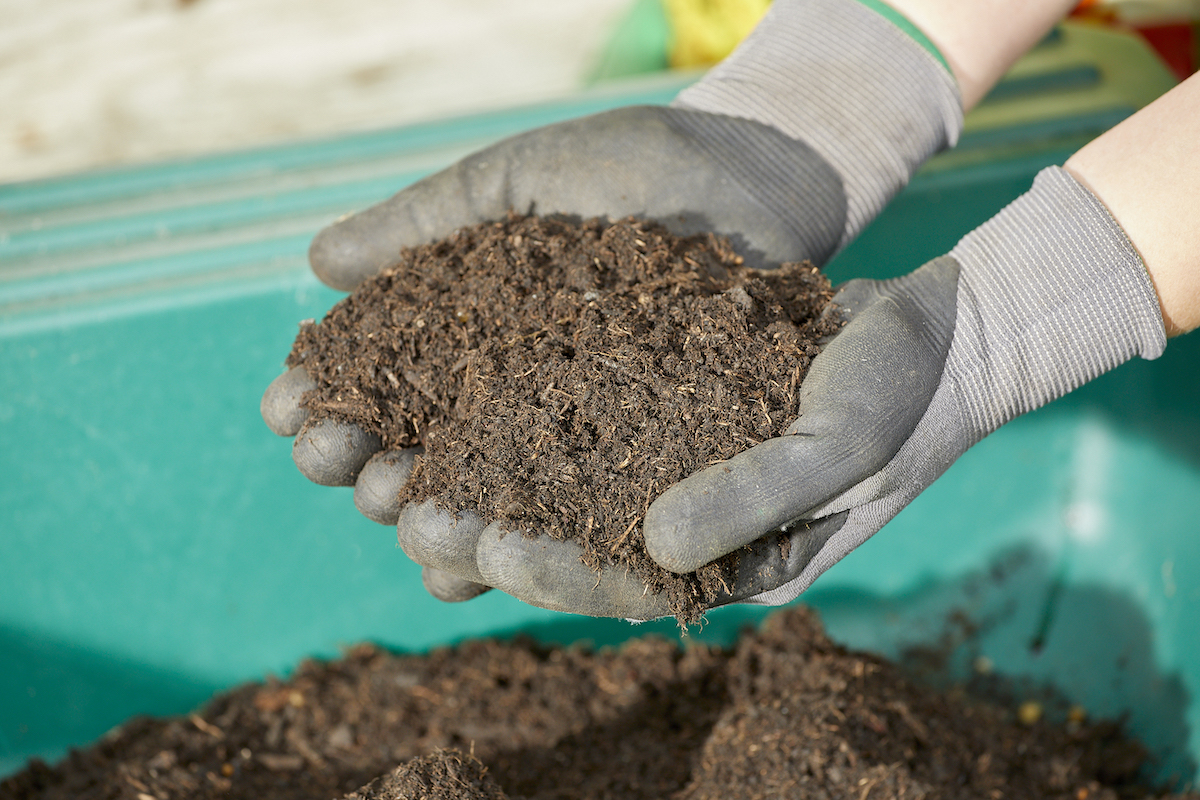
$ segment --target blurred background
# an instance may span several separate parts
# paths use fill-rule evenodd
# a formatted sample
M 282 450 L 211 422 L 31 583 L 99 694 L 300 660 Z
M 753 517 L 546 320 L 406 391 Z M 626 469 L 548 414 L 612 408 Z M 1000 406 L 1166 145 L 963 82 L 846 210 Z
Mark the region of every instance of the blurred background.
M 0 0 L 0 183 L 97 168 L 396 125 L 559 98 L 598 81 L 666 68 L 703 66 L 722 57 L 759 18 L 769 0 L 444 0 L 436 3 L 393 0 L 65 0 Z M 1194 69 L 1193 20 L 1200 16 L 1197 0 L 1108 3 L 1091 1 L 1081 10 L 1095 19 L 1142 28 L 1180 73 Z
M 0 4 L 0 181 L 19 180 L 107 165 L 231 149 L 294 138 L 402 124 L 435 117 L 533 102 L 566 94 L 582 85 L 630 3 L 626 0 L 574 0 L 568 3 L 539 0 L 449 0 L 433 3 L 408 0 L 128 0 L 3 0 Z

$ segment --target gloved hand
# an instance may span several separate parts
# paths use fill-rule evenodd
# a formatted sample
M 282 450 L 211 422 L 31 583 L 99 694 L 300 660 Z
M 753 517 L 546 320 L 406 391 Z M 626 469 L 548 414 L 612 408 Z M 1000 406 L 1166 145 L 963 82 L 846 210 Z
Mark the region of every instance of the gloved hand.
M 1136 355 L 1155 359 L 1165 347 L 1166 336 L 1157 296 L 1137 252 L 1103 205 L 1065 170 L 1050 167 L 1039 174 L 1031 190 L 959 242 L 950 253 L 899 279 L 849 282 L 835 298 L 852 319 L 814 361 L 801 387 L 801 414 L 784 434 L 671 486 L 649 508 L 644 525 L 648 551 L 661 566 L 685 573 L 768 533 L 831 520 L 837 526 L 796 578 L 752 599 L 761 604 L 790 602 L 823 572 L 881 528 L 969 448 L 1000 425 L 1075 388 Z
M 761 266 L 806 259 L 821 265 L 870 221 L 927 157 L 957 140 L 963 114 L 954 80 L 939 59 L 886 19 L 854 0 L 779 0 L 741 48 L 667 107 L 631 107 L 549 126 L 498 143 L 319 233 L 309 252 L 313 270 L 329 286 L 348 290 L 393 262 L 402 247 L 442 238 L 463 225 L 499 218 L 510 209 L 592 216 L 655 218 L 679 234 L 711 229 L 730 236 L 749 263 Z M 399 509 L 393 500 L 411 468 L 412 452 L 381 454 L 377 435 L 333 421 L 308 426 L 297 402 L 312 380 L 300 369 L 277 378 L 263 397 L 263 418 L 279 435 L 296 435 L 293 457 L 306 477 L 325 485 L 355 485 L 355 503 L 368 517 L 387 524 L 399 520 L 400 542 L 408 554 L 426 567 L 425 586 L 442 599 L 465 599 L 486 583 L 540 605 L 598 615 L 646 618 L 660 615 L 638 585 L 617 589 L 618 577 L 604 578 L 595 592 L 595 573 L 503 571 L 501 562 L 551 559 L 566 569 L 576 554 L 521 551 L 552 546 L 546 541 L 501 536 L 477 519 L 450 520 L 427 509 Z M 792 546 L 787 564 L 770 555 L 745 559 L 745 571 L 729 599 L 744 599 L 793 580 L 830 522 Z M 550 586 L 530 584 L 535 578 L 558 581 Z

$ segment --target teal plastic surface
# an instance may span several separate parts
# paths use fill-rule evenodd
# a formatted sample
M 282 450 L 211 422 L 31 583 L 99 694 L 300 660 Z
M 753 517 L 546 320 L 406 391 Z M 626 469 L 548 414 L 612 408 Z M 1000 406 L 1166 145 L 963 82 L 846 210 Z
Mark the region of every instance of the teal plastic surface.
M 262 390 L 279 372 L 299 320 L 320 316 L 339 296 L 311 278 L 304 253 L 317 228 L 500 136 L 543 123 L 630 102 L 666 102 L 680 86 L 675 78 L 558 105 L 283 148 L 0 187 L 0 744 L 0 775 L 18 768 L 30 756 L 54 758 L 137 713 L 176 714 L 237 683 L 287 671 L 307 656 L 332 657 L 345 645 L 367 639 L 412 652 L 474 636 L 529 632 L 546 640 L 612 642 L 647 630 L 675 636 L 673 625 L 588 620 L 535 609 L 495 593 L 463 605 L 440 605 L 421 590 L 418 570 L 396 548 L 393 533 L 354 512 L 349 491 L 312 486 L 291 465 L 289 443 L 266 430 L 257 413 Z M 1200 336 L 1173 341 L 1162 360 L 1129 364 L 1048 407 L 1017 420 L 974 448 L 879 535 L 824 576 L 807 595 L 837 640 L 899 658 L 915 646 L 939 648 L 950 675 L 982 655 L 1035 694 L 1048 684 L 1101 717 L 1128 714 L 1129 726 L 1154 750 L 1157 775 L 1192 779 L 1200 752 L 1200 351 Z M 1027 187 L 1038 168 L 1063 160 L 1097 122 L 1083 115 L 1048 136 L 1015 127 L 1006 140 L 963 144 L 971 158 L 933 163 L 829 270 L 834 279 L 900 274 L 943 251 Z M 715 611 L 700 636 L 724 642 L 763 610 L 739 607 Z

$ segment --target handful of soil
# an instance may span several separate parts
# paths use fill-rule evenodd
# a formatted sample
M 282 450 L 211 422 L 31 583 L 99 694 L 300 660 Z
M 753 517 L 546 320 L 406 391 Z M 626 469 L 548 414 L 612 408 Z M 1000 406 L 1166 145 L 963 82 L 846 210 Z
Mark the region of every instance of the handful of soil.
M 526 533 L 579 541 L 590 567 L 616 563 L 628 568 L 654 592 L 665 592 L 673 612 L 684 622 L 695 621 L 733 576 L 737 554 L 683 577 L 662 570 L 645 553 L 640 524 L 650 504 L 667 486 L 780 433 L 797 415 L 798 387 L 823 338 L 836 333 L 841 321 L 828 311 L 832 291 L 827 279 L 807 262 L 765 271 L 747 269 L 727 241 L 712 235 L 677 237 L 655 223 L 635 220 L 573 222 L 565 219 L 510 215 L 506 220 L 462 229 L 443 241 L 402 251 L 399 263 L 359 286 L 319 323 L 303 325 L 286 364 L 305 367 L 318 384 L 302 401 L 314 420 L 334 417 L 379 434 L 386 449 L 425 446 L 402 496 L 403 503 L 436 498 L 452 511 L 468 510 Z

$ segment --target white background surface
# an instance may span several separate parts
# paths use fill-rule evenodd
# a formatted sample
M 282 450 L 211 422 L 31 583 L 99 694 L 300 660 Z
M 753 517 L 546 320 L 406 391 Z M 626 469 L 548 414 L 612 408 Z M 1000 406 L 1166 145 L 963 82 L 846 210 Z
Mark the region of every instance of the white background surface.
M 0 183 L 88 169 L 394 125 L 474 111 L 522 104 L 569 94 L 582 84 L 632 0 L 157 0 L 0 0 Z

